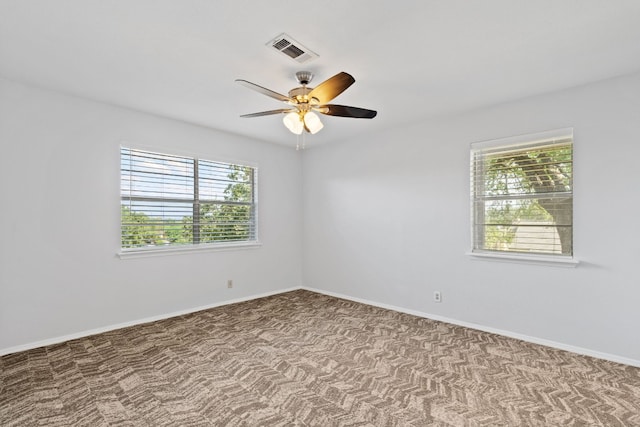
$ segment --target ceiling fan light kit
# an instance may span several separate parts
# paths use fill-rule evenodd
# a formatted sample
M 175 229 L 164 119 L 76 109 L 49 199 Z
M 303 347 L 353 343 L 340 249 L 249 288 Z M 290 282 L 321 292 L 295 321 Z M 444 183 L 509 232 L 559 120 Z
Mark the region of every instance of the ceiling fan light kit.
M 283 119 L 283 122 L 287 128 L 293 133 L 299 135 L 302 133 L 304 125 L 299 114 L 295 112 L 292 112 L 285 115 Z
M 239 79 L 235 80 L 240 84 L 289 105 L 290 108 L 280 109 L 242 115 L 245 118 L 279 114 L 284 114 L 283 123 L 293 134 L 300 135 L 305 131 L 314 135 L 324 127 L 317 113 L 332 116 L 372 119 L 377 115 L 377 111 L 355 107 L 332 104 L 327 103 L 339 95 L 356 81 L 350 74 L 343 72 L 337 74 L 313 88 L 307 86 L 313 78 L 313 73 L 309 71 L 298 71 L 295 77 L 301 86 L 291 89 L 286 96 L 245 80 Z
M 304 116 L 303 119 L 305 127 L 309 133 L 314 134 L 321 130 L 324 126 L 320 120 L 319 116 L 312 111 L 308 111 Z
M 305 130 L 309 133 L 314 134 L 321 130 L 324 126 L 317 115 L 312 110 L 305 113 L 292 112 L 285 115 L 283 122 L 288 129 L 294 134 L 299 135 Z

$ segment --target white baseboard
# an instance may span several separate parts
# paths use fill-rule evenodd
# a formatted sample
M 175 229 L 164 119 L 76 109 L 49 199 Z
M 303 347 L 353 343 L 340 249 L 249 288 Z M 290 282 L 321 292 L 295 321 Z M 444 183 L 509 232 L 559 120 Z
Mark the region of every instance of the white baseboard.
M 252 295 L 251 296 L 224 301 L 159 315 L 134 320 L 130 321 L 82 331 L 75 333 L 56 337 L 12 347 L 0 349 L 0 356 L 4 355 L 33 349 L 45 346 L 56 344 L 75 339 L 81 338 L 118 329 L 156 321 L 178 316 L 184 315 L 212 308 L 251 300 L 270 296 L 295 290 L 302 289 L 299 287 L 293 287 L 291 288 L 283 289 L 265 293 Z
M 420 317 L 452 324 L 499 335 L 549 347 L 567 351 L 574 353 L 636 367 L 640 367 L 640 360 L 633 359 L 583 348 L 553 341 L 525 335 L 505 330 L 498 329 L 481 325 L 441 316 L 391 305 L 369 300 L 315 288 L 303 286 L 302 289 L 373 306 L 413 315 Z
M 303 289 L 322 294 L 395 311 L 413 315 L 420 317 L 496 334 L 532 343 L 627 365 L 636 367 L 640 367 L 640 360 L 633 359 L 574 346 L 504 330 L 494 328 L 437 315 L 378 302 L 306 286 L 299 286 L 274 291 L 210 304 L 178 311 L 97 328 L 12 347 L 0 349 L 0 356 L 50 345 L 114 330 L 188 314 L 212 308 L 275 295 L 296 290 Z

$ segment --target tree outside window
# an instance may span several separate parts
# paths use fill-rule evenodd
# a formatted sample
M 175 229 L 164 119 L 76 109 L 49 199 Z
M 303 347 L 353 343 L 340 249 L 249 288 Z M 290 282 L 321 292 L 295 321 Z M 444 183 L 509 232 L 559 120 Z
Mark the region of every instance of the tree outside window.
M 472 144 L 471 176 L 472 183 L 473 252 L 505 252 L 542 254 L 568 256 L 573 256 L 573 163 L 572 159 L 573 149 L 572 132 L 562 130 L 516 138 Z
M 256 241 L 256 169 L 252 167 L 122 148 L 121 153 L 121 244 L 123 249 L 185 245 L 212 244 L 224 242 Z

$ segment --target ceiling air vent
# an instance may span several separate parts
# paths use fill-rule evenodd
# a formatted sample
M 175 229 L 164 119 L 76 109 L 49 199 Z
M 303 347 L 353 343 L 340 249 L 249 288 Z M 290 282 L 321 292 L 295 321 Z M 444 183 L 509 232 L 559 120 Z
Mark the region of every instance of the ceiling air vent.
M 295 40 L 285 33 L 283 33 L 278 36 L 267 43 L 267 46 L 270 46 L 283 54 L 299 63 L 304 63 L 318 57 L 318 55 Z

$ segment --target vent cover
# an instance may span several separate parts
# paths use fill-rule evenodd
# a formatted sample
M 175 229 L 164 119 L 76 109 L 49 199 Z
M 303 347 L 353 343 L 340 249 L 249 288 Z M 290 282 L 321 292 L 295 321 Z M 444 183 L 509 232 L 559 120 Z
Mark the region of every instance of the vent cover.
M 309 61 L 318 57 L 318 55 L 298 42 L 288 35 L 284 33 L 269 41 L 266 45 L 275 49 L 298 63 L 304 63 Z

